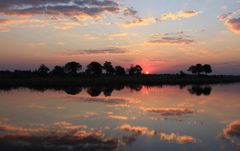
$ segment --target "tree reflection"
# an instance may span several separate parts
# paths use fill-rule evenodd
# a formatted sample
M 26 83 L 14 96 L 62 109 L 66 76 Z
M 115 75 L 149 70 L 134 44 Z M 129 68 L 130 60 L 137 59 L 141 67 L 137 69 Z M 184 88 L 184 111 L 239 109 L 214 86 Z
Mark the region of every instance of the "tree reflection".
M 91 87 L 87 89 L 87 92 L 90 96 L 95 97 L 99 96 L 101 93 L 101 88 L 97 87 Z
M 80 93 L 82 91 L 82 87 L 68 87 L 64 89 L 65 93 L 69 94 L 70 95 L 76 95 Z
M 203 86 L 197 85 L 193 85 L 192 87 L 188 89 L 189 93 L 193 94 L 194 95 L 201 96 L 202 95 L 209 96 L 211 94 L 212 88 L 209 86 Z

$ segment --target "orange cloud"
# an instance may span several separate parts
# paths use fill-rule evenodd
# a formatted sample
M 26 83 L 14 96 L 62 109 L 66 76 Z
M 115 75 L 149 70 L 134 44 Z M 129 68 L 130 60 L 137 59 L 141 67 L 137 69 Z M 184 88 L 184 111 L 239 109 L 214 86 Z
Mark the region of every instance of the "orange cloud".
M 67 30 L 73 28 L 73 26 L 67 25 L 58 25 L 60 26 L 55 26 L 55 29 L 63 30 Z
M 199 14 L 199 12 L 192 10 L 194 11 L 180 11 L 176 13 L 166 13 L 161 15 L 160 19 L 163 20 L 169 20 L 167 19 L 174 20 L 180 20 L 184 18 L 188 18 L 193 17 Z
M 218 17 L 219 20 L 224 22 L 224 23 L 231 31 L 236 33 L 240 33 L 240 17 L 235 17 L 238 16 L 239 16 L 240 10 L 240 9 L 236 9 L 238 10 L 225 14 L 224 14 Z
M 227 128 L 224 128 L 223 132 L 222 137 L 227 140 L 231 143 L 235 145 L 240 147 L 240 140 L 239 142 L 240 138 L 240 120 L 235 120 L 237 121 L 234 121 L 230 123 L 225 127 Z
M 123 116 L 111 115 L 108 117 L 113 119 L 120 120 L 128 120 L 128 117 Z
M 176 141 L 178 143 L 195 143 L 197 142 L 196 139 L 191 136 L 187 136 L 183 135 L 185 136 L 178 135 L 174 133 L 167 134 L 165 133 L 160 133 L 160 138 L 161 140 L 172 141 Z
M 133 126 L 126 124 L 125 124 L 121 126 L 120 125 L 119 129 L 131 132 L 138 134 L 147 135 L 152 136 L 156 134 L 156 131 L 148 129 L 147 127 L 137 126 Z
M 229 27 L 228 28 L 232 31 L 236 33 L 240 33 L 240 17 L 238 18 L 233 18 L 225 21 L 225 25 Z
M 87 126 L 85 125 L 75 125 L 71 123 L 65 121 L 61 121 L 59 122 L 55 122 L 53 125 L 58 127 L 61 128 L 72 130 L 80 129 L 87 128 Z

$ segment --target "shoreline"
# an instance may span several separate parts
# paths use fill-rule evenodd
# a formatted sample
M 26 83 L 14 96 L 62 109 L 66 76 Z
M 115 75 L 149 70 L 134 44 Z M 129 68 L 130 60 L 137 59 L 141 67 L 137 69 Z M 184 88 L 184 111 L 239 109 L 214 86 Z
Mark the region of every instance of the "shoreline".
M 0 77 L 0 89 L 3 87 L 57 87 L 80 86 L 102 86 L 133 85 L 142 85 L 151 86 L 172 85 L 197 85 L 214 84 L 218 84 L 235 83 L 240 82 L 240 76 L 226 75 L 213 75 L 209 76 L 203 75 L 199 76 L 191 75 L 149 75 L 127 76 L 113 76 L 102 75 L 98 76 L 85 76 L 63 77 L 50 76 L 42 77 Z

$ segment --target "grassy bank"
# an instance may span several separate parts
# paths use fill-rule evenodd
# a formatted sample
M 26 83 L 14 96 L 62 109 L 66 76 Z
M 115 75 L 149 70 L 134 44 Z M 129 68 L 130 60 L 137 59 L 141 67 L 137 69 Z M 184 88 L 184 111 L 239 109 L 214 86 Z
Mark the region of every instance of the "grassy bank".
M 183 76 L 177 75 L 151 75 L 129 76 L 109 76 L 104 75 L 100 76 L 93 76 L 89 77 L 85 76 L 71 77 L 50 77 L 52 76 L 44 77 L 21 78 L 0 78 L 0 87 L 38 87 L 36 86 L 43 87 L 55 87 L 78 86 L 93 86 L 124 85 L 150 85 L 148 86 L 155 85 L 178 85 L 201 84 L 208 84 L 229 83 L 240 82 L 240 76 L 197 76 L 187 75 Z

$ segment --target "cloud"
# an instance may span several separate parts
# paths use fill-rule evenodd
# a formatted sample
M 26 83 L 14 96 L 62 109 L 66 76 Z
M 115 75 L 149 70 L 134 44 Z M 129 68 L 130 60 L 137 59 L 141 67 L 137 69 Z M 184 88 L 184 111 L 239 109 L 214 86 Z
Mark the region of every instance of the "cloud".
M 59 127 L 57 128 L 62 128 L 72 130 L 80 129 L 87 128 L 87 126 L 85 125 L 75 125 L 71 123 L 64 121 L 59 121 L 61 122 L 56 122 L 52 125 Z
M 129 33 L 113 33 L 108 35 L 111 37 L 125 37 L 129 36 Z
M 107 54 L 123 54 L 128 52 L 129 51 L 121 48 L 107 48 L 105 49 L 97 49 L 81 50 L 79 51 L 74 53 L 74 54 L 78 54 L 91 55 Z
M 60 26 L 56 26 L 55 29 L 63 30 L 67 30 L 73 28 L 73 26 L 67 25 L 58 25 Z
M 219 20 L 224 22 L 224 23 L 232 32 L 237 33 L 239 34 L 240 32 L 240 17 L 235 17 L 239 15 L 240 9 L 236 9 L 238 10 L 225 14 L 224 14 L 218 17 Z
M 122 116 L 112 115 L 107 116 L 112 119 L 121 120 L 128 120 L 128 117 Z
M 1 9 L 0 13 L 9 16 L 13 15 L 18 16 L 34 16 L 32 15 L 41 16 L 47 15 L 54 16 L 65 16 L 74 17 L 75 19 L 84 18 L 88 17 L 95 18 L 101 15 L 106 12 L 113 13 L 117 13 L 121 10 L 119 4 L 113 1 L 107 0 L 101 0 L 103 1 L 97 0 L 47 0 L 41 1 L 43 0 L 28 1 L 30 0 L 10 0 L 8 1 L 1 1 L 0 3 Z
M 196 42 L 192 39 L 190 39 L 182 37 L 162 37 L 159 39 L 150 40 L 146 43 L 153 44 L 168 44 L 170 45 L 175 44 L 179 44 L 188 45 Z
M 175 134 L 176 133 L 165 134 L 167 133 L 160 133 L 160 138 L 161 140 L 172 141 L 176 141 L 176 142 L 181 144 L 184 143 L 195 143 L 197 142 L 196 139 L 191 136 L 189 136 L 183 135 L 183 136 Z
M 186 143 L 197 143 L 197 142 L 196 138 L 195 138 L 191 136 L 183 135 L 179 135 L 174 133 L 170 133 L 170 134 L 158 132 L 154 130 L 151 130 L 146 127 L 140 126 L 133 126 L 126 124 L 125 124 L 121 126 L 120 125 L 119 129 L 130 132 L 137 134 L 141 134 L 144 135 L 153 136 L 159 134 L 161 140 L 170 141 L 174 141 L 181 144 Z
M 73 133 L 67 133 L 63 135 L 60 135 L 56 132 L 52 133 L 48 135 L 42 135 L 20 134 L 12 134 L 4 135 L 0 136 L 0 146 L 2 149 L 7 148 L 7 150 L 27 150 L 32 151 L 37 150 L 48 151 L 46 150 L 57 151 L 65 151 L 88 150 L 107 150 L 105 151 L 115 150 L 122 145 L 129 143 L 129 139 L 125 139 L 113 137 L 109 137 L 105 136 L 102 132 L 94 130 L 89 131 L 85 131 L 81 130 L 83 131 L 71 132 Z
M 199 14 L 199 12 L 192 10 L 190 11 L 181 11 L 174 13 L 165 13 L 161 15 L 160 19 L 163 20 L 169 20 L 167 19 L 174 20 L 180 20 L 184 18 L 188 18 L 193 17 Z
M 184 108 L 146 108 L 142 107 L 139 109 L 142 109 L 144 111 L 154 113 L 159 113 L 164 116 L 180 116 L 189 114 L 193 114 L 195 111 L 190 109 Z
M 223 129 L 222 138 L 226 139 L 226 140 L 235 145 L 240 147 L 240 120 L 235 120 L 237 121 L 234 121 L 230 123 L 226 126 L 227 127 Z
M 79 21 L 84 21 L 86 25 L 86 19 L 95 19 L 104 18 L 108 15 L 122 15 L 132 17 L 136 17 L 133 15 L 138 13 L 133 8 L 129 8 L 121 5 L 118 2 L 110 0 L 32 0 L 34 1 L 28 0 L 9 0 L 5 1 L 0 1 L 0 16 L 8 19 L 0 19 L 0 24 L 6 23 L 10 20 L 16 24 L 34 23 L 38 23 L 30 21 L 35 19 L 33 18 L 38 18 L 38 20 L 48 20 L 47 24 L 52 22 L 57 23 L 75 23 L 75 25 L 61 25 L 55 26 L 56 29 L 65 30 L 70 29 L 76 26 L 83 25 Z M 92 25 L 96 22 L 91 22 Z M 2 29 L 1 31 L 6 31 Z
M 48 125 L 44 125 L 42 124 L 38 125 L 34 125 L 34 127 L 21 127 L 10 124 L 7 124 L 1 121 L 0 133 L 0 148 L 4 150 L 27 150 L 31 151 L 38 150 L 66 151 L 85 150 L 116 150 L 117 148 L 127 144 L 135 140 L 134 138 L 126 136 L 120 137 L 109 137 L 105 135 L 102 131 L 95 129 L 86 130 L 86 126 L 82 125 L 77 125 L 65 121 L 61 121 Z
M 153 130 L 148 129 L 147 127 L 137 126 L 133 126 L 126 124 L 122 125 L 118 128 L 125 131 L 127 131 L 138 134 L 147 135 L 151 136 L 156 135 L 157 132 Z
M 226 21 L 225 23 L 231 31 L 238 33 L 240 33 L 240 17 L 238 18 L 233 18 Z
M 146 26 L 150 24 L 155 23 L 159 21 L 158 18 L 150 17 L 148 18 L 142 18 L 144 19 L 140 18 L 134 19 L 134 20 L 121 23 L 117 24 L 122 27 L 127 28 L 138 26 Z

